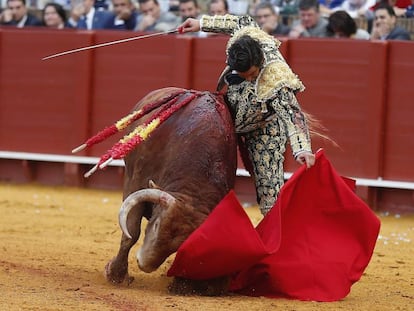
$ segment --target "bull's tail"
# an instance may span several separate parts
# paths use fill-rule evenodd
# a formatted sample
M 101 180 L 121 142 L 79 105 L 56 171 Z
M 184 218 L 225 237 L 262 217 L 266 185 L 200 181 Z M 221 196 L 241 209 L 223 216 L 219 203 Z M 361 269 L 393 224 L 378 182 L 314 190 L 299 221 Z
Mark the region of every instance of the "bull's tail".
M 87 140 L 86 142 L 72 150 L 72 153 L 75 153 L 99 143 L 103 141 L 113 135 L 123 130 L 135 121 L 146 115 L 152 111 L 164 105 L 177 97 L 185 92 L 185 90 L 180 90 L 175 92 L 174 92 L 167 96 L 160 99 L 160 100 L 150 103 L 146 105 L 141 109 L 134 111 L 128 115 L 119 120 L 112 125 L 105 128 Z
M 159 107 L 162 108 L 142 124 L 138 126 L 132 131 L 121 139 L 108 150 L 105 154 L 101 156 L 99 162 L 83 176 L 87 177 L 91 176 L 96 170 L 105 168 L 109 163 L 115 159 L 119 159 L 123 158 L 131 151 L 143 141 L 147 139 L 155 129 L 177 111 L 195 99 L 195 98 L 204 94 L 202 92 L 190 91 L 184 91 L 186 90 L 177 92 L 172 95 L 168 96 L 168 100 L 164 99 L 157 102 L 157 106 L 150 104 L 151 108 L 147 108 L 148 104 L 142 109 L 147 111 L 147 113 Z M 143 114 L 138 117 L 135 116 L 131 117 L 132 122 L 128 120 L 128 125 L 146 114 Z M 126 124 L 123 128 L 127 126 Z M 109 137 L 111 134 L 106 137 Z

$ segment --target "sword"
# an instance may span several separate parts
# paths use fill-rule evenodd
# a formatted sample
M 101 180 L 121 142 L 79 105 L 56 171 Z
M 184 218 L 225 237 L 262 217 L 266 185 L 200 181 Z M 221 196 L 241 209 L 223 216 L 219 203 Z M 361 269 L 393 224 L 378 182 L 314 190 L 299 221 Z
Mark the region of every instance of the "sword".
M 84 47 L 71 50 L 62 52 L 55 54 L 42 58 L 42 60 L 46 60 L 62 56 L 87 50 L 103 47 L 117 44 L 131 41 L 136 40 L 144 39 L 157 36 L 174 33 L 181 33 L 181 29 L 175 29 L 171 30 L 160 32 L 144 35 L 113 41 L 108 42 L 95 45 L 91 46 Z

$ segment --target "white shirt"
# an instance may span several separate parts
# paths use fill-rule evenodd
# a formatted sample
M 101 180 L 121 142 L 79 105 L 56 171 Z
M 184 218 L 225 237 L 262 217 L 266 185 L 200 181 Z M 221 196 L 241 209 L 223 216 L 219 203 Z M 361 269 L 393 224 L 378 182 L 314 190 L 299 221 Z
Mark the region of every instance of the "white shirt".
M 85 18 L 86 18 L 86 22 L 87 28 L 88 30 L 92 29 L 93 17 L 94 17 L 95 9 L 93 6 L 86 15 Z
M 80 17 L 86 19 L 86 26 L 88 30 L 92 29 L 93 19 L 95 11 L 95 9 L 93 6 L 88 13 L 84 16 Z M 68 21 L 73 27 L 77 27 L 77 23 L 71 16 Z
M 17 23 L 16 27 L 19 28 L 23 28 L 25 23 L 27 19 L 27 15 L 24 15 L 22 19 Z

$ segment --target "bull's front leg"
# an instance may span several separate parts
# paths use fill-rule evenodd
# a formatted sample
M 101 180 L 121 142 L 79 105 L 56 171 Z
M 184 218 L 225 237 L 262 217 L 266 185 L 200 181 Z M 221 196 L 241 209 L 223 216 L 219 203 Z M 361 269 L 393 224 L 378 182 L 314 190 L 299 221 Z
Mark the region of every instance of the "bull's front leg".
M 106 264 L 104 273 L 107 280 L 113 283 L 118 284 L 125 283 L 128 285 L 132 282 L 134 278 L 128 275 L 128 258 L 130 250 L 135 244 L 138 240 L 140 235 L 141 229 L 141 223 L 142 213 L 138 212 L 129 216 L 128 223 L 129 232 L 133 238 L 130 238 L 123 234 L 122 235 L 120 246 L 118 253 L 115 257 Z
M 105 267 L 105 276 L 109 282 L 118 284 L 125 283 L 128 285 L 133 281 L 133 277 L 130 277 L 128 273 L 128 258 L 129 252 L 133 245 L 136 243 L 137 239 L 131 239 L 127 237 L 123 234 L 121 240 L 121 244 L 117 256 L 108 262 Z

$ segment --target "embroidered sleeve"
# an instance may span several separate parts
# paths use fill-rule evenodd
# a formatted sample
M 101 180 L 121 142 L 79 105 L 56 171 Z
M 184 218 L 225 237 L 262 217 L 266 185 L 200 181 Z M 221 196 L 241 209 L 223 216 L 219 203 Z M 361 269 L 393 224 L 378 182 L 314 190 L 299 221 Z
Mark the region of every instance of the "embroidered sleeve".
M 205 15 L 202 16 L 200 22 L 201 30 L 205 32 L 222 33 L 232 35 L 236 31 L 246 26 L 257 26 L 257 25 L 253 18 L 249 16 L 238 16 L 227 14 L 223 16 L 217 15 L 213 16 Z
M 292 150 L 294 158 L 296 158 L 298 154 L 304 151 L 312 152 L 310 137 L 305 117 L 293 92 L 287 88 L 282 88 L 279 93 L 270 103 L 276 113 L 283 121 L 286 127 L 287 132 Z

